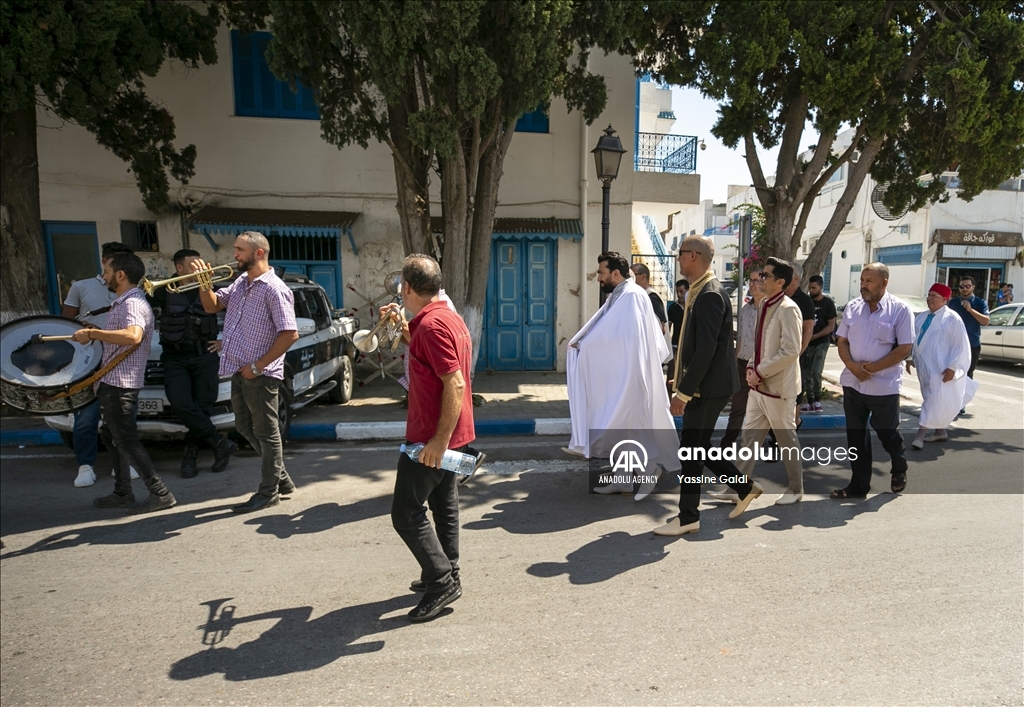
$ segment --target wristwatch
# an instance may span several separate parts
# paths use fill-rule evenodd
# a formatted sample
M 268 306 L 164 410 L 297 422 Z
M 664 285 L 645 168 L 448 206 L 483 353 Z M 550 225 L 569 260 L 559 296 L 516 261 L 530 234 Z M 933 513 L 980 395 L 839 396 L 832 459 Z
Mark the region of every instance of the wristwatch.
M 251 371 L 254 376 L 260 376 L 261 372 L 254 363 L 252 364 L 251 365 Z

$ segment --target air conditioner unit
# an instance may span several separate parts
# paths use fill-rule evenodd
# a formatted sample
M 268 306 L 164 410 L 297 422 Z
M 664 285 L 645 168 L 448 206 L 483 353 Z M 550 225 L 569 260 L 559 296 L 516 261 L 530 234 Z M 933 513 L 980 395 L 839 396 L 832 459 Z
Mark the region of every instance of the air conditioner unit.
M 859 162 L 861 156 L 861 152 L 859 150 L 855 150 L 851 153 L 850 162 L 855 163 Z

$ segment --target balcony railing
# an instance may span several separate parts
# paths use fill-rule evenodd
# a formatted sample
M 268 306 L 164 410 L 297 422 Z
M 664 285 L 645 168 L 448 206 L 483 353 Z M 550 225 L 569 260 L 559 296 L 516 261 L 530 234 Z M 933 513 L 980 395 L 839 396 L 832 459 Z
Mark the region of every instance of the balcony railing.
M 690 174 L 696 172 L 696 154 L 698 141 L 695 136 L 676 135 L 642 132 L 637 134 L 637 147 L 634 167 L 635 171 L 650 172 L 661 172 L 683 174 Z

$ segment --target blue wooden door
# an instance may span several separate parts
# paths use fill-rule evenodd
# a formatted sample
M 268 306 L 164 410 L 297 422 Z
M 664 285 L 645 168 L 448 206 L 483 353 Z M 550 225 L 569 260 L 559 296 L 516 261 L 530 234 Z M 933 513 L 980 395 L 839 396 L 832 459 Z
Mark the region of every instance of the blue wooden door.
M 102 271 L 95 222 L 67 222 L 45 221 L 43 225 L 48 264 L 48 302 L 51 313 L 59 314 L 63 303 L 73 282 L 94 277 Z
M 496 238 L 493 242 L 488 292 L 485 340 L 487 367 L 493 370 L 553 370 L 555 362 L 554 339 L 554 317 L 555 243 L 551 241 L 532 241 Z
M 522 245 L 524 250 L 525 288 L 524 297 L 525 301 L 523 329 L 524 349 L 524 370 L 552 370 L 555 364 L 554 329 L 555 279 L 554 256 L 555 241 L 524 241 Z

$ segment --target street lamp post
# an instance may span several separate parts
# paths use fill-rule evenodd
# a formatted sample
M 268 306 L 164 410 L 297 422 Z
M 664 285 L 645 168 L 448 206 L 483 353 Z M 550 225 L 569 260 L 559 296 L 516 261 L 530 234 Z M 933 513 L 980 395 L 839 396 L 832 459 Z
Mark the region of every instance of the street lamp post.
M 601 253 L 607 252 L 609 248 L 610 208 L 610 184 L 617 176 L 622 156 L 626 151 L 623 147 L 613 128 L 609 125 L 600 138 L 597 145 L 592 152 L 594 154 L 598 178 L 602 181 L 602 242 Z M 606 295 L 603 291 L 600 298 L 601 304 L 605 301 Z

